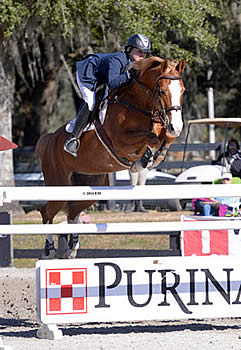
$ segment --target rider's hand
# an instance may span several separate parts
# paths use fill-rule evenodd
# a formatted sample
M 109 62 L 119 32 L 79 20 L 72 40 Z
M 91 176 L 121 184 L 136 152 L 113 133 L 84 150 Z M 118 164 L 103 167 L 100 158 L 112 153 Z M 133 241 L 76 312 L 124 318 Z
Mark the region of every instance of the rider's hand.
M 137 74 L 137 72 L 132 66 L 127 72 L 129 78 L 136 78 Z

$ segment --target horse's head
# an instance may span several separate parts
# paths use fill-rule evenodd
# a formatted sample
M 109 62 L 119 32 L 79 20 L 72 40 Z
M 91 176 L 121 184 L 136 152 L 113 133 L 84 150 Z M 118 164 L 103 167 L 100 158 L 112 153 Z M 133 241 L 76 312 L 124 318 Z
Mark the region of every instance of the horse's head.
M 137 76 L 136 81 L 138 89 L 142 89 L 142 91 L 146 97 L 144 97 L 142 93 L 142 99 L 146 98 L 152 111 L 153 115 L 153 121 L 157 123 L 161 123 L 162 127 L 166 128 L 166 133 L 173 137 L 178 137 L 183 129 L 182 110 L 182 96 L 185 89 L 180 73 L 185 69 L 185 60 L 183 59 L 178 63 L 171 61 L 162 59 L 158 57 L 151 57 L 134 63 L 133 66 L 137 72 Z

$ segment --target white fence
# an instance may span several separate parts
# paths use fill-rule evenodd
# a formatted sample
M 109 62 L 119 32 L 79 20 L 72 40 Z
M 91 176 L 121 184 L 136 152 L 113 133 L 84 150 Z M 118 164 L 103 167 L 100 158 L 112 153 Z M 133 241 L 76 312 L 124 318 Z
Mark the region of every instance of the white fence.
M 188 199 L 204 197 L 241 197 L 241 184 L 221 185 L 175 185 L 159 185 L 137 186 L 114 186 L 110 187 L 98 186 L 94 187 L 88 186 L 61 187 L 57 186 L 41 187 L 0 187 L 0 205 L 14 201 L 25 200 L 23 201 L 31 200 L 29 201 L 64 200 L 116 200 L 160 199 Z
M 188 199 L 204 197 L 241 197 L 241 184 L 233 184 L 229 185 L 159 185 L 137 186 L 95 187 L 86 186 L 64 187 L 0 187 L 0 205 L 14 201 L 27 200 L 33 201 L 62 200 L 79 200 L 111 200 L 168 199 L 183 198 Z M 238 218 L 233 218 L 229 220 L 212 222 L 213 220 L 196 222 L 166 222 L 144 223 L 100 224 L 94 224 L 84 225 L 78 224 L 66 225 L 62 224 L 42 225 L 0 225 L 0 233 L 5 234 L 44 234 L 49 233 L 62 234 L 76 232 L 76 233 L 95 234 L 132 233 L 141 232 L 166 232 L 199 229 L 197 230 L 210 229 L 241 229 L 241 220 Z
M 58 234 L 81 233 L 86 235 L 105 234 L 121 234 L 125 233 L 132 234 L 142 233 L 147 234 L 158 232 L 192 231 L 193 230 L 218 230 L 237 229 L 241 229 L 241 222 L 240 218 L 234 218 L 229 220 L 225 219 L 226 220 L 214 221 L 208 221 L 182 222 L 178 221 L 170 222 L 150 222 L 121 223 L 91 224 L 86 225 L 80 224 L 73 224 L 69 225 L 63 224 L 49 224 L 41 225 L 37 224 L 19 225 L 0 225 L 0 233 L 5 235 L 10 234 L 27 234 L 25 235 L 34 234 Z
M 111 187 L 6 187 L 0 187 L 0 205 L 14 201 L 27 200 L 33 201 L 60 200 L 103 200 L 158 199 L 187 199 L 205 197 L 241 197 L 241 185 L 174 185 Z M 94 224 L 82 225 L 76 224 L 68 225 L 64 224 L 52 225 L 0 225 L 0 233 L 7 234 L 40 234 L 53 233 L 57 234 L 70 233 L 74 232 L 87 234 L 140 233 L 150 234 L 156 232 L 181 231 L 211 229 L 241 229 L 241 220 L 238 218 L 231 218 L 230 220 L 181 222 L 130 223 L 114 224 Z M 44 323 L 37 335 L 41 338 L 56 339 L 62 336 L 53 321 L 44 318 L 47 313 L 44 308 L 46 305 L 46 296 L 41 296 L 43 292 L 47 290 L 45 281 L 40 280 L 40 272 L 37 270 L 37 307 L 39 320 Z M 153 264 L 161 264 L 157 271 L 158 281 L 160 280 L 159 271 L 163 266 L 163 272 L 170 271 L 172 279 L 174 275 L 172 271 L 179 274 L 178 269 L 182 266 L 177 259 L 177 265 L 174 265 L 174 260 L 170 270 L 170 260 L 163 259 L 159 262 L 153 258 L 148 260 L 153 271 Z M 149 319 L 151 314 L 148 309 L 148 315 L 139 313 L 143 308 L 135 308 L 135 313 L 131 307 L 128 318 L 131 320 L 142 319 Z M 240 317 L 240 312 L 236 305 L 231 309 L 227 309 L 227 317 Z M 217 309 L 215 304 L 211 314 L 209 306 L 207 314 L 205 309 L 201 317 L 215 317 Z M 229 271 L 233 271 L 233 265 L 238 272 L 237 266 L 238 260 L 234 257 L 233 260 L 227 260 L 231 267 Z M 109 321 L 113 319 L 104 310 L 100 317 L 100 321 L 105 320 Z M 217 268 L 219 273 L 223 273 L 224 267 L 220 264 L 216 264 L 217 256 L 213 268 Z M 64 318 L 64 322 L 70 323 L 73 312 L 68 310 L 68 317 Z M 174 305 L 178 312 L 176 317 L 184 318 L 180 311 L 180 307 L 178 305 Z M 193 271 L 203 271 L 201 267 L 198 269 L 193 265 Z M 231 294 L 237 299 L 237 292 L 235 289 Z M 122 264 L 130 262 L 130 259 L 123 259 Z M 131 260 L 131 268 L 130 273 L 132 273 L 133 265 L 134 260 Z M 63 263 L 63 260 L 58 260 L 52 264 Z M 160 317 L 160 310 L 154 305 L 155 312 L 157 310 Z M 85 322 L 84 313 L 81 318 L 81 322 Z M 220 297 L 217 290 L 217 297 L 226 305 Z M 101 287 L 101 283 L 96 285 L 99 291 Z M 113 262 L 109 262 L 115 267 L 118 260 L 115 260 L 115 266 Z M 137 263 L 136 268 L 140 268 L 140 264 L 136 259 Z M 148 265 L 144 265 L 143 269 L 145 272 Z M 112 312 L 112 315 L 117 315 L 119 312 Z M 234 282 L 239 278 L 234 275 Z M 114 284 L 112 280 L 109 284 L 113 287 Z M 94 304 L 93 311 L 98 310 Z M 203 285 L 207 285 L 206 281 L 202 281 Z M 144 263 L 147 258 L 140 260 Z M 193 261 L 196 265 L 196 256 Z M 119 300 L 117 305 L 122 305 Z M 195 317 L 194 312 L 190 317 Z M 200 306 L 206 303 L 200 302 Z M 164 275 L 163 281 L 167 280 Z M 0 339 L 0 350 L 1 348 L 1 337 Z M 122 271 L 126 270 L 126 265 Z M 89 297 L 89 302 L 93 300 Z M 168 312 L 173 316 L 173 312 Z M 197 313 L 197 318 L 201 315 Z M 40 262 L 42 265 L 46 262 Z M 166 287 L 170 289 L 175 287 Z M 222 262 L 221 258 L 218 263 Z M 95 321 L 98 319 L 94 316 Z M 234 265 L 230 264 L 234 261 Z M 190 271 L 189 266 L 187 271 Z M 42 273 L 43 276 L 47 275 Z

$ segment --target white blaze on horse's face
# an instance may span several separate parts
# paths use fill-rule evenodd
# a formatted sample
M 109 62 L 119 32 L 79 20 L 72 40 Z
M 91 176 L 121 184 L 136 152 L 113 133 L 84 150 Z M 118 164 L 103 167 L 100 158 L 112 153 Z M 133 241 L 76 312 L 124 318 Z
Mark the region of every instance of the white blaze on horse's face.
M 177 79 L 178 80 L 171 80 L 170 85 L 169 83 L 169 88 L 171 100 L 171 106 L 180 107 L 180 109 L 171 111 L 171 119 L 172 133 L 173 135 L 178 137 L 180 135 L 183 128 L 183 124 L 181 108 L 181 99 L 183 91 L 182 85 L 181 84 L 181 80 Z

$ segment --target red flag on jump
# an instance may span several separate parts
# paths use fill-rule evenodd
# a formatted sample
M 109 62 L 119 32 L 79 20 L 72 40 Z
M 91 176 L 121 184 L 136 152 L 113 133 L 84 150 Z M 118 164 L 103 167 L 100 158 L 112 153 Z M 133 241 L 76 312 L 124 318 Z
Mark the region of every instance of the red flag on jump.
M 0 151 L 6 151 L 4 150 L 14 149 L 18 147 L 15 143 L 12 142 L 1 136 L 0 137 Z

